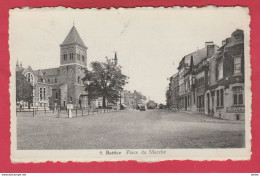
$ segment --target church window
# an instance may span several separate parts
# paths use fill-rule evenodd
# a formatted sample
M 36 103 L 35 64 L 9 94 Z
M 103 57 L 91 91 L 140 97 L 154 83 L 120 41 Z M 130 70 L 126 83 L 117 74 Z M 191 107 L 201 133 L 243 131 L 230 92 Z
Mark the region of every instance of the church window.
M 34 80 L 34 78 L 32 74 L 30 73 L 26 73 L 25 78 L 26 76 L 27 81 L 31 83 L 33 86 Z
M 55 99 L 59 99 L 59 92 L 57 91 L 55 95 Z
M 70 53 L 70 60 L 73 60 L 73 53 Z
M 85 58 L 82 54 L 82 60 L 84 63 Z
M 46 88 L 43 88 L 43 97 L 45 100 L 46 96 Z
M 65 54 L 63 56 L 65 62 L 67 59 L 67 54 Z
M 40 87 L 39 93 L 40 101 L 42 100 L 43 96 L 42 88 Z

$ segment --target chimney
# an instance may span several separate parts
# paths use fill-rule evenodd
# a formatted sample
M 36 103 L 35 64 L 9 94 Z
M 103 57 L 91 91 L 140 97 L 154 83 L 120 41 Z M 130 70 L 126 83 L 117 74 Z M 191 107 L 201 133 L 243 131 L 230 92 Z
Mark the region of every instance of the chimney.
M 205 47 L 208 48 L 206 47 L 210 46 L 214 44 L 213 41 L 208 41 L 210 42 L 205 42 Z

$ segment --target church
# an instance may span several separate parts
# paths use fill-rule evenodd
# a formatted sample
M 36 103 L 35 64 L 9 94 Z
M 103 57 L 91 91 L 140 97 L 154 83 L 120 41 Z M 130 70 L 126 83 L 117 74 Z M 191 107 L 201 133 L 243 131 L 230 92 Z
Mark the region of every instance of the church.
M 30 107 L 46 107 L 59 106 L 62 108 L 66 108 L 67 104 L 72 104 L 78 107 L 88 107 L 88 102 L 84 86 L 82 79 L 87 68 L 87 48 L 74 25 L 73 26 L 63 42 L 60 45 L 60 66 L 56 68 L 43 69 L 39 70 L 34 70 L 29 66 L 26 68 L 22 68 L 22 66 L 17 63 L 16 66 L 16 71 L 22 71 L 22 73 L 33 86 L 33 101 Z

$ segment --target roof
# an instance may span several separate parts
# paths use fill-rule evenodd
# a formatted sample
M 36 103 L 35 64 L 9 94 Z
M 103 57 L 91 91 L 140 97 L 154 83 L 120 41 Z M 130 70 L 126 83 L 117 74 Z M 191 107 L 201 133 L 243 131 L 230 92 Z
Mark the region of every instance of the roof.
M 75 44 L 75 43 L 83 47 L 87 48 L 81 38 L 76 28 L 74 27 L 76 26 L 73 26 L 70 31 L 61 45 Z
M 59 75 L 59 67 L 55 68 L 45 69 L 38 70 L 34 71 L 39 73 L 41 70 L 41 73 L 45 76 L 55 75 Z
M 67 83 L 60 83 L 58 84 L 53 84 L 52 88 L 55 89 L 61 89 L 59 88 Z

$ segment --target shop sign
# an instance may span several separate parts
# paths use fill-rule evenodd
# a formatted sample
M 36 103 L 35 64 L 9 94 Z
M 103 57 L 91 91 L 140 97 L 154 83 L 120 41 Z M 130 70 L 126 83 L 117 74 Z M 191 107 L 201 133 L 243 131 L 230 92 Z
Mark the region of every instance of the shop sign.
M 226 112 L 229 113 L 245 113 L 245 107 L 227 107 Z

